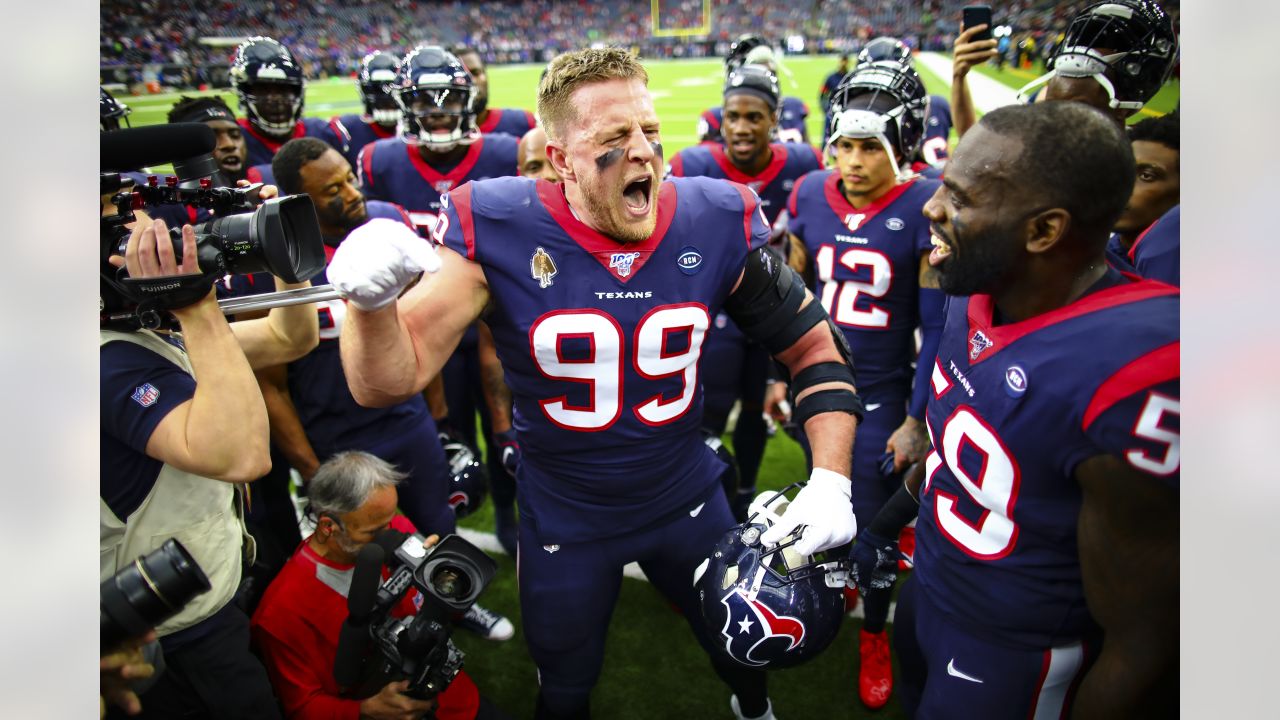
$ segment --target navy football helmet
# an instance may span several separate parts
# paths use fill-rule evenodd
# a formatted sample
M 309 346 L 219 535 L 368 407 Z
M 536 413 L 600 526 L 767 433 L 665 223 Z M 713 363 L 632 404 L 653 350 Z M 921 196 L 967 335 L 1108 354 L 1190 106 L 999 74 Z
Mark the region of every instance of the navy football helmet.
M 458 438 L 447 437 L 442 434 L 441 439 L 450 473 L 450 485 L 448 501 L 457 518 L 463 518 L 475 511 L 483 502 L 487 494 L 488 477 L 485 467 L 478 461 L 476 450 Z
M 915 156 L 923 139 L 927 113 L 928 97 L 922 80 L 910 67 L 894 62 L 883 61 L 861 64 L 844 78 L 830 99 L 831 126 L 828 147 L 840 137 L 862 138 L 873 137 L 880 140 L 893 161 L 895 173 L 901 181 L 910 175 L 910 162 Z M 883 95 L 893 99 L 892 105 L 882 110 L 870 110 Z M 892 150 L 899 152 L 904 162 L 900 168 Z M 895 142 L 890 142 L 889 135 L 894 135 Z
M 761 493 L 751 505 L 749 520 L 727 532 L 695 572 L 694 583 L 699 595 L 703 619 L 712 638 L 722 643 L 724 652 L 737 663 L 750 667 L 774 669 L 794 666 L 812 659 L 828 647 L 838 633 L 844 614 L 843 590 L 848 576 L 847 560 L 818 560 L 811 556 L 800 556 L 792 548 L 799 534 L 793 534 L 775 548 L 765 548 L 758 538 L 782 515 L 788 502 L 785 492 L 803 485 L 799 482 L 779 492 Z
M 257 35 L 244 41 L 237 49 L 230 71 L 231 86 L 236 93 L 242 110 L 250 123 L 272 135 L 281 135 L 291 132 L 301 118 L 304 106 L 305 80 L 302 68 L 289 49 L 274 39 Z
M 742 65 L 728 73 L 722 94 L 727 97 L 732 91 L 743 89 L 755 92 L 772 105 L 776 113 L 780 107 L 781 93 L 778 77 L 766 67 L 759 65 Z
M 419 46 L 407 54 L 401 62 L 397 78 L 392 91 L 401 112 L 399 132 L 409 144 L 425 145 L 434 150 L 447 151 L 460 144 L 470 143 L 479 137 L 475 107 L 476 91 L 474 79 L 455 55 L 438 46 Z
M 883 36 L 869 41 L 857 55 L 857 66 L 877 62 L 894 62 L 909 67 L 913 67 L 911 48 L 898 39 L 893 37 Z
M 399 108 L 391 90 L 397 78 L 399 62 L 393 55 L 376 50 L 364 56 L 361 62 L 358 77 L 359 92 L 365 109 L 365 114 L 377 124 L 389 127 L 394 126 L 400 118 Z
M 767 42 L 760 36 L 748 34 L 744 34 L 732 43 L 728 54 L 725 59 L 726 75 L 745 64 L 747 56 L 752 50 L 758 47 L 768 47 Z
M 100 86 L 100 132 L 108 132 L 121 129 L 122 123 L 125 128 L 129 126 L 127 118 L 132 111 L 128 106 L 117 100 L 104 88 Z
M 1025 86 L 1018 93 L 1022 102 L 1055 76 L 1071 78 L 1093 77 L 1104 87 L 1110 99 L 1110 106 L 1115 109 L 1137 111 L 1152 98 L 1169 77 L 1177 60 L 1178 40 L 1170 18 L 1158 4 L 1149 0 L 1110 0 L 1086 7 L 1073 18 L 1061 42 L 1047 64 L 1049 72 Z

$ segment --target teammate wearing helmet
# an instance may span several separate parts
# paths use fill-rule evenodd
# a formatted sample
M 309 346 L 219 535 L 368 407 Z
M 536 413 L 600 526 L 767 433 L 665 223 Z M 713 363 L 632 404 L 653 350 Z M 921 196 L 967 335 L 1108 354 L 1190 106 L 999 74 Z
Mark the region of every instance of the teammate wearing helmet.
M 230 69 L 230 81 L 244 115 L 238 122 L 244 130 L 248 151 L 248 166 L 269 165 L 274 154 L 289 139 L 300 137 L 317 137 L 344 153 L 348 151 L 348 138 L 339 135 L 324 121 L 318 118 L 304 118 L 305 80 L 303 69 L 290 50 L 271 37 L 257 36 L 245 41 L 238 47 Z
M 478 129 L 482 134 L 503 133 L 520 138 L 537 125 L 534 115 L 527 110 L 514 108 L 488 108 L 489 94 L 489 82 L 486 66 L 478 50 L 467 46 L 453 48 L 453 53 L 463 64 L 475 80 L 476 92 L 474 107 Z
M 853 446 L 853 507 L 861 528 L 866 526 L 897 488 L 896 472 L 921 459 L 928 447 L 923 422 L 931 363 L 941 324 L 943 297 L 928 280 L 929 225 L 920 212 L 940 183 L 915 177 L 907 164 L 922 141 L 926 104 L 918 76 L 896 62 L 863 63 L 843 81 L 832 97 L 833 127 L 828 147 L 835 158 L 836 169 L 811 173 L 797 181 L 788 205 L 794 252 L 807 258 L 815 280 L 813 289 L 844 334 L 852 350 L 858 389 L 865 395 L 867 412 Z M 860 588 L 867 617 L 860 635 L 859 697 L 868 708 L 880 708 L 888 701 L 893 687 L 888 644 L 884 630 L 890 594 Z M 915 329 L 922 330 L 923 343 L 917 363 Z M 777 384 L 769 406 L 774 407 L 784 388 Z
M 923 139 L 916 159 L 938 169 L 945 165 L 953 122 L 951 106 L 947 98 L 937 95 L 928 95 L 926 101 L 926 121 Z M 885 36 L 873 39 L 864 46 L 857 56 L 858 66 L 874 62 L 894 62 L 915 72 L 911 49 L 899 39 Z
M 753 35 L 744 35 L 732 44 L 728 55 L 725 60 L 726 80 L 733 71 L 744 65 L 760 65 L 776 76 L 780 69 L 780 62 L 772 49 L 761 37 Z M 777 128 L 778 140 L 789 142 L 809 142 L 806 121 L 810 111 L 806 103 L 797 97 L 786 96 L 781 98 Z M 713 107 L 703 112 L 698 121 L 697 132 L 701 142 L 725 143 L 722 133 L 723 117 L 723 107 Z
M 772 242 L 777 250 L 786 254 L 784 207 L 796 180 L 807 173 L 822 168 L 822 158 L 808 144 L 772 142 L 780 114 L 780 91 L 777 77 L 763 66 L 743 65 L 730 72 L 723 91 L 723 145 L 710 143 L 686 148 L 670 159 L 669 174 L 674 177 L 704 176 L 734 181 L 750 187 L 758 196 L 766 220 L 774 229 Z M 704 377 L 704 427 L 718 436 L 725 431 L 730 411 L 740 399 L 741 407 L 733 434 L 733 448 L 740 470 L 740 486 L 735 495 L 728 498 L 737 520 L 745 520 L 747 505 L 755 495 L 755 485 L 767 438 L 763 412 L 764 393 L 771 362 L 764 347 L 748 340 L 724 312 L 717 315 L 704 343 L 704 359 L 719 370 Z
M 418 46 L 402 59 L 392 93 L 400 109 L 399 136 L 368 144 L 360 153 L 358 169 L 363 189 L 369 198 L 393 202 L 407 209 L 418 231 L 425 236 L 434 228 L 442 196 L 471 180 L 517 175 L 517 138 L 503 133 L 484 135 L 479 130 L 476 108 L 477 89 L 475 79 L 456 56 L 439 46 Z M 500 381 L 485 382 L 494 374 L 480 349 L 479 329 L 470 329 L 442 373 L 445 413 L 436 417 L 446 434 L 476 448 L 475 415 L 480 411 L 484 436 L 491 439 L 506 429 L 495 426 L 493 415 L 504 402 L 498 398 Z M 506 502 L 495 515 L 496 529 L 505 549 L 515 555 L 515 510 Z M 504 501 L 510 495 L 499 472 L 507 472 L 495 455 L 486 462 L 496 492 Z
M 121 129 L 122 123 L 125 128 L 129 126 L 127 118 L 132 111 L 128 106 L 118 100 L 103 87 L 100 87 L 100 132 L 109 132 Z
M 363 113 L 352 113 L 336 116 L 330 120 L 330 126 L 337 135 L 349 137 L 347 159 L 353 168 L 357 166 L 359 152 L 367 145 L 377 140 L 394 137 L 400 116 L 399 107 L 390 91 L 396 79 L 399 62 L 397 56 L 375 49 L 362 58 L 357 77 L 357 85 L 363 108 Z
M 1029 99 L 1039 87 L 1044 86 L 1043 100 L 1075 100 L 1097 107 L 1122 123 L 1139 110 L 1156 94 L 1172 72 L 1178 54 L 1178 39 L 1170 18 L 1159 5 L 1151 0 L 1111 0 L 1089 6 L 1075 16 L 1049 62 L 1050 71 L 1023 87 L 1018 96 Z

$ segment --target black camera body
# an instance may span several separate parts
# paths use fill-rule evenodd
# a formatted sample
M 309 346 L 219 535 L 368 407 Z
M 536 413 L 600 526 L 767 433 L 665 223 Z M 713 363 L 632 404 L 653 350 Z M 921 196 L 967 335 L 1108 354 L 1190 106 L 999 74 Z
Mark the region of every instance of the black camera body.
M 449 685 L 463 666 L 464 654 L 450 640 L 454 620 L 471 607 L 496 574 L 497 563 L 468 541 L 456 535 L 447 536 L 434 546 L 425 547 L 423 535 L 385 531 L 377 543 L 391 549 L 386 563 L 391 567 L 390 577 L 378 587 L 368 631 L 369 642 L 375 652 L 366 668 L 366 688 L 374 691 L 393 680 L 409 680 L 406 694 L 425 699 L 432 698 Z M 392 617 L 391 612 L 411 588 L 417 588 L 423 603 L 416 614 L 404 617 Z M 340 647 L 339 653 L 354 649 Z
M 175 326 L 167 312 L 200 300 L 215 281 L 224 275 L 268 272 L 289 282 L 301 282 L 318 274 L 325 266 L 324 246 L 313 203 L 307 194 L 262 200 L 259 195 L 261 183 L 238 188 L 214 186 L 219 167 L 208 152 L 172 160 L 175 176 L 148 175 L 142 184 L 119 172 L 100 172 L 100 193 L 110 196 L 116 213 L 101 217 L 100 244 L 100 327 L 124 330 Z M 194 226 L 200 274 L 136 280 L 106 262 L 110 255 L 124 255 L 130 231 L 126 226 L 135 220 L 134 211 L 148 206 L 208 209 L 214 218 Z M 104 164 L 110 171 L 129 164 L 125 159 L 153 135 L 158 143 L 172 142 L 180 125 L 115 131 L 102 136 Z M 182 260 L 182 232 L 179 226 L 169 230 L 177 262 Z M 204 145 L 170 144 L 181 157 L 187 148 Z M 152 155 L 142 155 L 139 164 L 154 162 Z M 189 129 L 208 131 L 203 126 Z

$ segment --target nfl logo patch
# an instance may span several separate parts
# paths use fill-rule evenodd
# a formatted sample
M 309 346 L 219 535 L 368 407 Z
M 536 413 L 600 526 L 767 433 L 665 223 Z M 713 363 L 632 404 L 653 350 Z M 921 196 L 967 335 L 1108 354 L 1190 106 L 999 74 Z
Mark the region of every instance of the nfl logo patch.
M 149 383 L 145 384 L 136 388 L 131 397 L 136 402 L 143 407 L 150 407 L 157 401 L 160 393 L 158 389 Z

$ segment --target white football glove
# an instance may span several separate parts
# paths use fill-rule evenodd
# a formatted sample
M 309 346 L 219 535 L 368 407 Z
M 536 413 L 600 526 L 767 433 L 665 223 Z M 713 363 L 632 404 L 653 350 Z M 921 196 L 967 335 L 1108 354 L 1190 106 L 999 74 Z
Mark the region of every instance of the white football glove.
M 857 533 L 857 523 L 850 503 L 851 481 L 837 472 L 815 467 L 808 482 L 788 505 L 780 518 L 759 537 L 765 546 L 777 545 L 800 525 L 806 526 L 799 540 L 791 547 L 801 555 L 809 555 L 850 542 Z
M 402 222 L 384 218 L 375 218 L 356 228 L 340 244 L 327 269 L 327 276 L 339 295 L 361 310 L 374 311 L 393 303 L 405 287 L 422 272 L 437 272 L 442 263 L 431 242 L 424 239 Z

